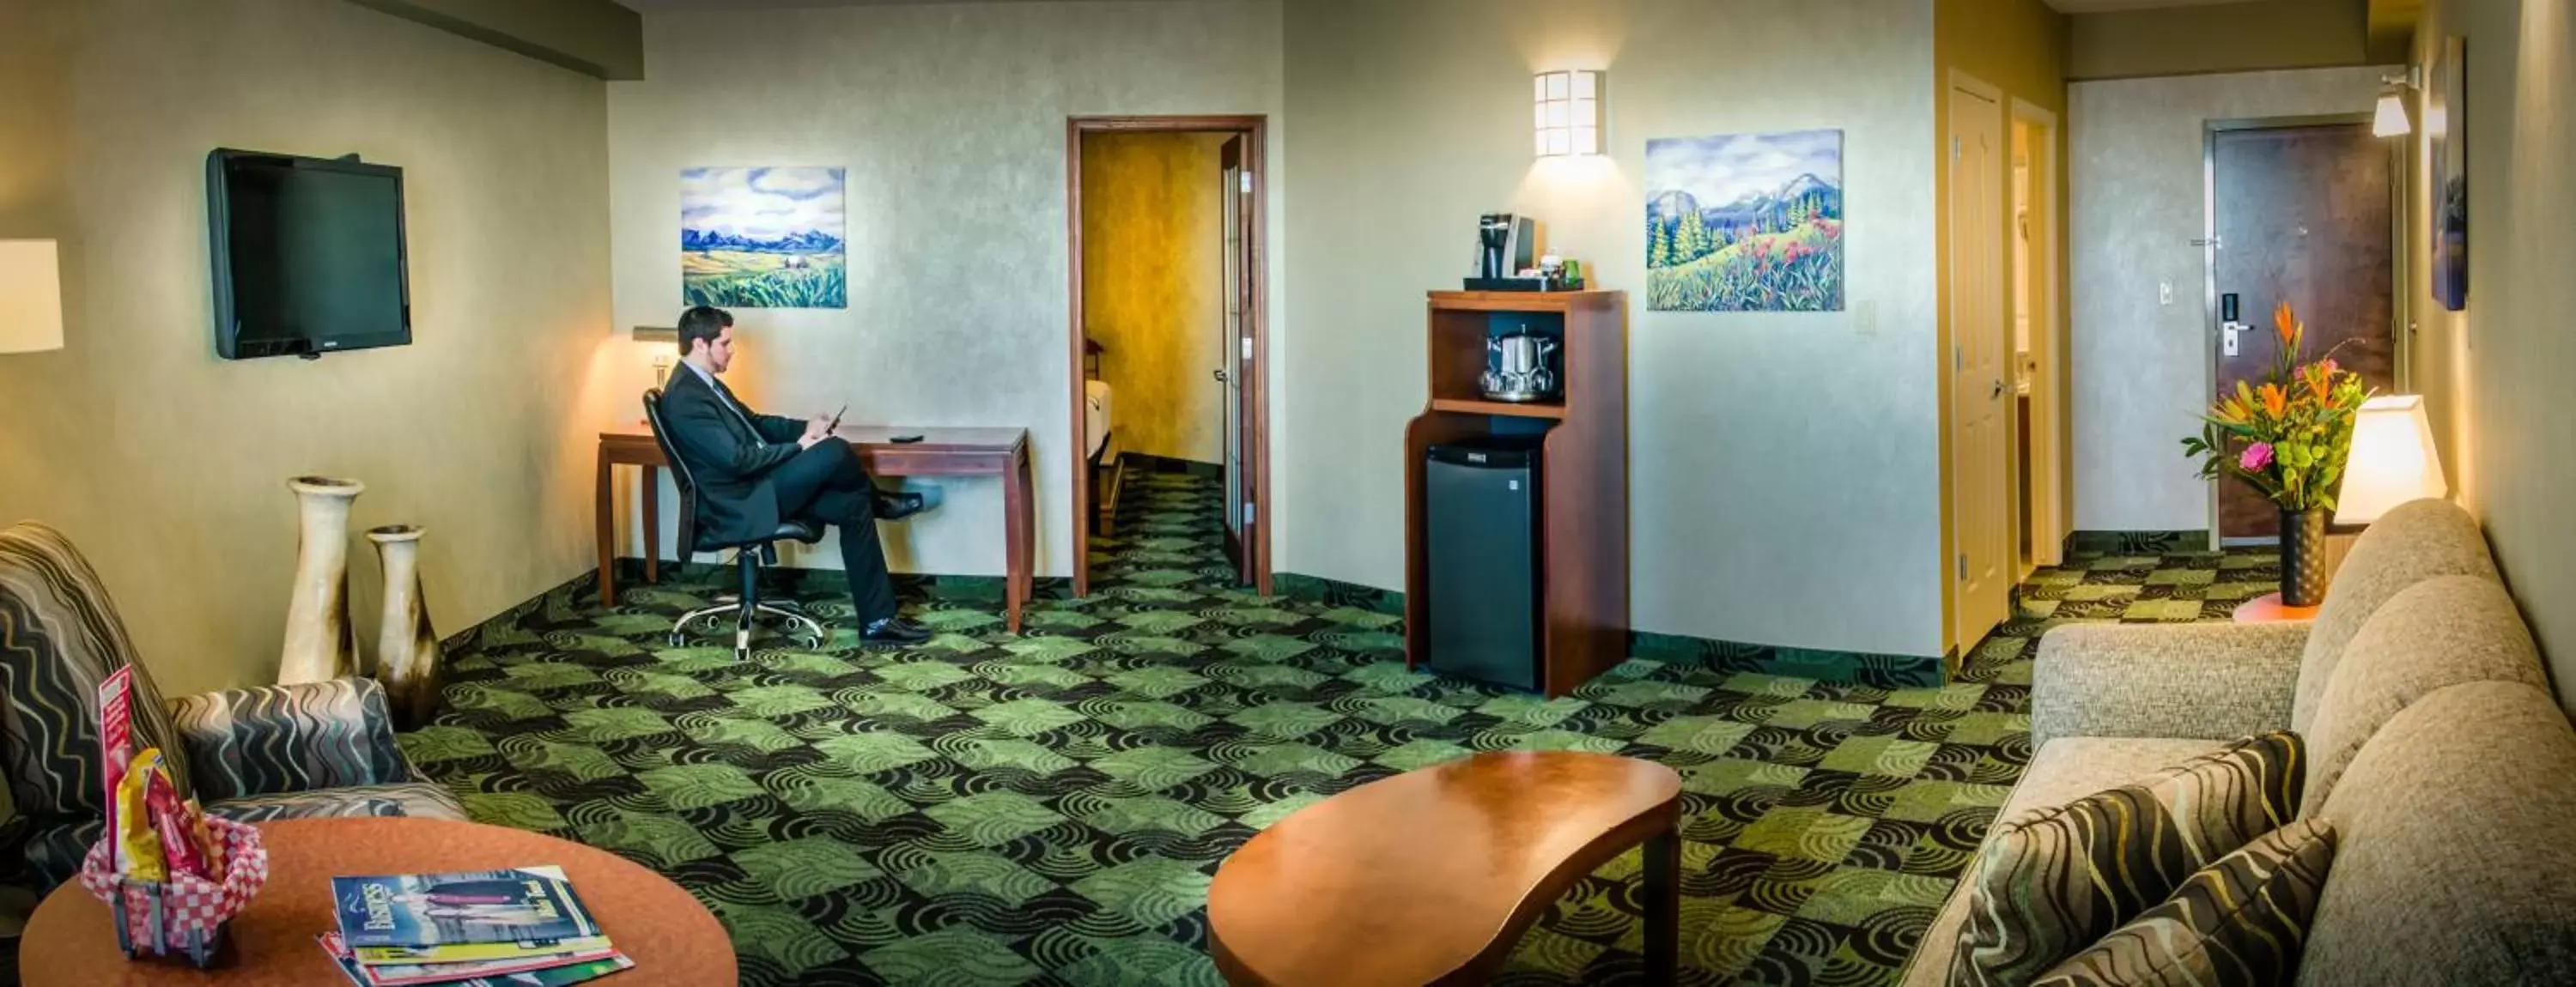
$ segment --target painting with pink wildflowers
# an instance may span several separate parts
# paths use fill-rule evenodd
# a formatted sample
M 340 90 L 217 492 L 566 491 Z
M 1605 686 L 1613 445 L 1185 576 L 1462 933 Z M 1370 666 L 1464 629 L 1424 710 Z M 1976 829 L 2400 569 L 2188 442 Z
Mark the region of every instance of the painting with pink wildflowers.
M 1647 142 L 1646 185 L 1648 300 L 1651 311 L 1827 312 L 1843 310 L 1842 131 L 1816 131 L 1656 139 Z

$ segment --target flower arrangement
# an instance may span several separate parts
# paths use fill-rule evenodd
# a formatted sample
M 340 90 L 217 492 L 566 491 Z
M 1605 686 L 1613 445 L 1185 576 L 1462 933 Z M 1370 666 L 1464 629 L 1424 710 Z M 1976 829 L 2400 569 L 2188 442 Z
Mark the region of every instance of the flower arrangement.
M 2234 394 L 2222 394 L 2205 416 L 2202 434 L 2181 440 L 2187 456 L 2201 459 L 2200 478 L 2231 476 L 2246 482 L 2287 513 L 2333 510 L 2333 495 L 2348 459 L 2356 411 L 2369 395 L 2358 374 L 2340 368 L 2331 357 L 2302 365 L 2304 328 L 2286 301 L 2275 309 L 2275 327 L 2280 340 L 2279 355 L 2266 381 L 2258 386 L 2239 380 Z

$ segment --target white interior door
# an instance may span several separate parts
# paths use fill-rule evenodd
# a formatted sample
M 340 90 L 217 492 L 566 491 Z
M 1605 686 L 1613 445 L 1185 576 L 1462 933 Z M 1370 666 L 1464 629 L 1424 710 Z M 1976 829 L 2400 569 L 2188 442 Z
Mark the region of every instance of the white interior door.
M 1969 650 L 2008 615 L 2011 573 L 2009 409 L 2013 398 L 2009 357 L 2011 325 L 2006 302 L 2003 165 L 2003 109 L 1997 97 L 1965 87 L 1954 87 L 1949 96 L 1952 155 L 1949 210 L 1952 336 L 1952 474 L 1956 634 L 1953 642 L 1964 661 Z

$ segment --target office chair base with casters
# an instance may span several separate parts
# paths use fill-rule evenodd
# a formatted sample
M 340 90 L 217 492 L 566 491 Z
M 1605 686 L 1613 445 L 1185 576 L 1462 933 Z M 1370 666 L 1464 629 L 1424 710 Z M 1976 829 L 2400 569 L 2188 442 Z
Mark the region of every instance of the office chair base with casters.
M 738 661 L 750 658 L 752 633 L 762 617 L 773 618 L 792 639 L 818 650 L 828 641 L 828 634 L 819 622 L 804 613 L 801 603 L 794 600 L 764 601 L 757 585 L 764 563 L 775 564 L 775 542 L 755 546 L 744 546 L 737 551 L 734 562 L 742 582 L 738 593 L 720 597 L 715 604 L 690 611 L 675 620 L 668 638 L 675 647 L 687 645 L 690 625 L 706 620 L 713 626 L 722 626 L 712 618 L 732 615 L 735 653 Z M 778 537 L 810 543 L 818 539 L 820 533 L 804 521 L 783 522 Z

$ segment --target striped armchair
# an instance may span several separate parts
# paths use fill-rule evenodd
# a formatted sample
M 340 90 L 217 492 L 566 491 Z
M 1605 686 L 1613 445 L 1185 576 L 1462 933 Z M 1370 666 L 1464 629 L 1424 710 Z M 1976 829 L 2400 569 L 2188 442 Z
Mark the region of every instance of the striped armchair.
M 60 531 L 28 521 L 0 531 L 0 705 L 0 766 L 21 819 L 8 829 L 23 846 L 26 873 L 6 876 L 42 892 L 69 878 L 104 828 L 104 765 L 98 749 L 97 688 L 114 669 L 133 665 L 133 743 L 161 747 L 182 794 L 197 798 L 214 815 L 245 822 L 301 817 L 386 815 L 465 819 L 464 809 L 444 788 L 424 780 L 397 748 L 384 695 L 373 679 L 357 678 L 192 695 L 166 704 L 134 656 L 126 631 L 96 573 Z

